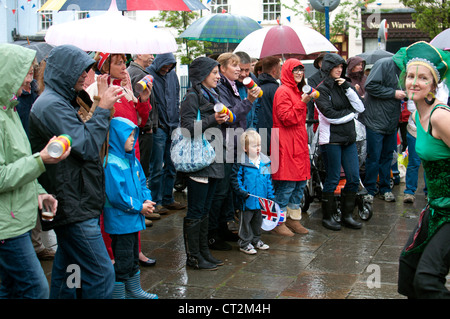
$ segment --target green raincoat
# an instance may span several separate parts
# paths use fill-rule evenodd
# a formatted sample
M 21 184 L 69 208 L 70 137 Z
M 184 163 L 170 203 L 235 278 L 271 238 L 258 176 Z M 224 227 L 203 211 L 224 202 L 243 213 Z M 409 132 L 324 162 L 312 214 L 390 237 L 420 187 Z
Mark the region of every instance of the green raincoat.
M 32 154 L 30 145 L 16 109 L 18 102 L 15 95 L 21 86 L 30 68 L 35 56 L 35 51 L 11 44 L 0 44 L 0 164 L 0 241 L 21 235 L 35 227 L 36 223 L 38 203 L 38 194 L 47 192 L 37 183 L 37 177 L 45 171 L 45 167 L 39 153 Z

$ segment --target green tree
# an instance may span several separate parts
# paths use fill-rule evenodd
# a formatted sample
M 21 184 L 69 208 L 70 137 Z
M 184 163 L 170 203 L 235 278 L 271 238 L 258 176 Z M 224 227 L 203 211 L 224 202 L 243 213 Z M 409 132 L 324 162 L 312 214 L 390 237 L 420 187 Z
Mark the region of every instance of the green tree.
M 185 31 L 188 26 L 194 21 L 199 18 L 199 13 L 182 11 L 183 12 L 173 11 L 160 11 L 158 18 L 152 18 L 149 20 L 153 22 L 164 21 L 165 23 L 165 27 L 168 27 L 176 29 L 178 33 L 178 36 Z M 181 64 L 190 64 L 194 58 L 200 55 L 206 54 L 210 54 L 212 52 L 206 48 L 212 45 L 207 42 L 192 40 L 182 39 L 177 37 L 176 41 L 180 44 L 185 44 L 185 51 L 180 55 Z
M 420 30 L 428 34 L 431 39 L 441 32 L 450 27 L 450 1 L 444 0 L 400 0 L 401 3 L 407 7 L 414 9 L 415 11 L 412 16 L 416 23 L 416 27 Z
M 357 31 L 357 35 L 361 31 L 360 10 L 365 4 L 374 2 L 376 0 L 368 0 L 364 1 L 360 0 L 356 1 L 345 0 L 340 2 L 339 6 L 333 11 L 333 16 L 330 12 L 330 19 L 329 23 L 330 27 L 330 41 L 333 42 L 337 35 L 348 35 L 348 27 L 353 28 Z M 303 17 L 306 23 L 312 26 L 313 29 L 319 32 L 323 35 L 325 35 L 325 13 L 315 11 L 314 15 L 307 10 L 309 6 L 309 1 L 299 0 L 294 0 L 294 6 L 288 6 L 283 4 L 284 7 L 293 11 L 295 15 Z

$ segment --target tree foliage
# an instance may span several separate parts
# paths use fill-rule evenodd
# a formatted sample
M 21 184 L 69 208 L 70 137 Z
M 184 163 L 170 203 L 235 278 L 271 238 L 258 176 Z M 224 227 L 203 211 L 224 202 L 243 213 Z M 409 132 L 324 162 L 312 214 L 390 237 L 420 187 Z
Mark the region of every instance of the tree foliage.
M 330 28 L 330 41 L 333 42 L 337 35 L 348 35 L 348 28 L 354 28 L 358 34 L 361 30 L 360 14 L 361 8 L 365 4 L 374 2 L 376 0 L 368 0 L 364 1 L 360 0 L 356 1 L 345 0 L 340 2 L 339 6 L 333 11 L 333 19 L 331 13 L 329 22 Z M 283 4 L 284 7 L 293 11 L 295 15 L 303 17 L 306 23 L 312 26 L 313 29 L 319 32 L 323 35 L 325 35 L 325 13 L 317 11 L 314 12 L 307 10 L 309 6 L 309 1 L 299 0 L 294 0 L 294 6 L 288 6 Z
M 412 16 L 416 23 L 416 27 L 420 30 L 428 34 L 430 38 L 434 38 L 436 35 L 450 27 L 450 1 L 446 0 L 400 0 L 401 3 L 407 7 L 414 9 L 415 11 Z
M 185 31 L 188 26 L 194 21 L 199 18 L 199 13 L 182 11 L 181 12 L 175 11 L 160 11 L 158 18 L 152 18 L 151 21 L 153 22 L 164 21 L 166 27 L 173 28 L 177 30 L 178 36 Z M 183 39 L 177 37 L 176 41 L 180 44 L 184 44 L 184 50 L 183 47 L 180 58 L 181 60 L 181 64 L 190 64 L 195 57 L 205 54 L 209 54 L 210 52 L 207 48 L 212 44 L 200 41 Z

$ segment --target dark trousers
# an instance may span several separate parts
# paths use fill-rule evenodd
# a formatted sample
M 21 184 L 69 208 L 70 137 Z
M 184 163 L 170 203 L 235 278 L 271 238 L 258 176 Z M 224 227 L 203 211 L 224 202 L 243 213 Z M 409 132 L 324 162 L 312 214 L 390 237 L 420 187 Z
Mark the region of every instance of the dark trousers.
M 257 209 L 258 210 L 246 210 L 240 212 L 239 234 L 239 239 L 238 243 L 241 248 L 245 248 L 249 244 L 257 244 L 261 237 L 262 230 L 261 232 L 262 217 L 261 210 Z
M 450 223 L 446 223 L 435 233 L 426 246 L 423 252 L 412 253 L 400 256 L 398 283 L 398 292 L 410 298 L 431 298 L 436 299 L 441 298 L 450 299 L 450 291 L 445 287 L 446 279 L 450 269 Z M 415 229 L 405 246 L 406 248 L 413 242 Z M 426 216 L 423 221 L 426 222 Z
M 209 230 L 215 230 L 219 229 L 220 223 L 225 223 L 234 219 L 234 201 L 232 187 L 231 189 L 230 177 L 232 170 L 233 163 L 225 163 L 224 166 L 225 176 L 223 179 L 219 179 L 217 184 L 216 189 L 209 214 Z
M 151 133 L 140 133 L 138 138 L 140 153 L 140 162 L 146 177 L 147 179 L 149 176 L 150 162 L 151 152 L 152 154 L 153 140 L 153 134 Z
M 110 234 L 112 241 L 111 245 L 115 259 L 114 267 L 116 279 L 117 282 L 125 282 L 136 274 L 139 270 L 139 247 L 138 232 L 133 233 L 116 235 L 118 234 Z
M 188 190 L 187 192 L 188 208 L 186 216 L 189 219 L 202 219 L 206 216 L 208 216 L 218 180 L 214 178 L 209 178 L 208 183 L 200 183 L 195 181 L 188 177 L 186 182 Z

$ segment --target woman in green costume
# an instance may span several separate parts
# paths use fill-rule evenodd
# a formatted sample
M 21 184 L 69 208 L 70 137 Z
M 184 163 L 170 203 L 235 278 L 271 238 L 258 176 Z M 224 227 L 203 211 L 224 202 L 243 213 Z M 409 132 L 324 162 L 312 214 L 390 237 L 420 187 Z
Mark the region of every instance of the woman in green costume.
M 418 225 L 411 235 L 400 257 L 398 288 L 398 292 L 410 298 L 450 298 L 450 292 L 445 286 L 450 267 L 450 107 L 435 98 L 437 85 L 447 77 L 450 64 L 450 52 L 443 51 L 435 48 L 426 42 L 418 42 L 408 47 L 400 49 L 393 58 L 398 64 L 404 65 L 405 85 L 409 99 L 415 102 L 417 110 L 413 115 L 417 128 L 417 134 L 416 151 L 421 158 L 427 179 L 428 195 L 428 201 L 427 205 L 420 214 Z

